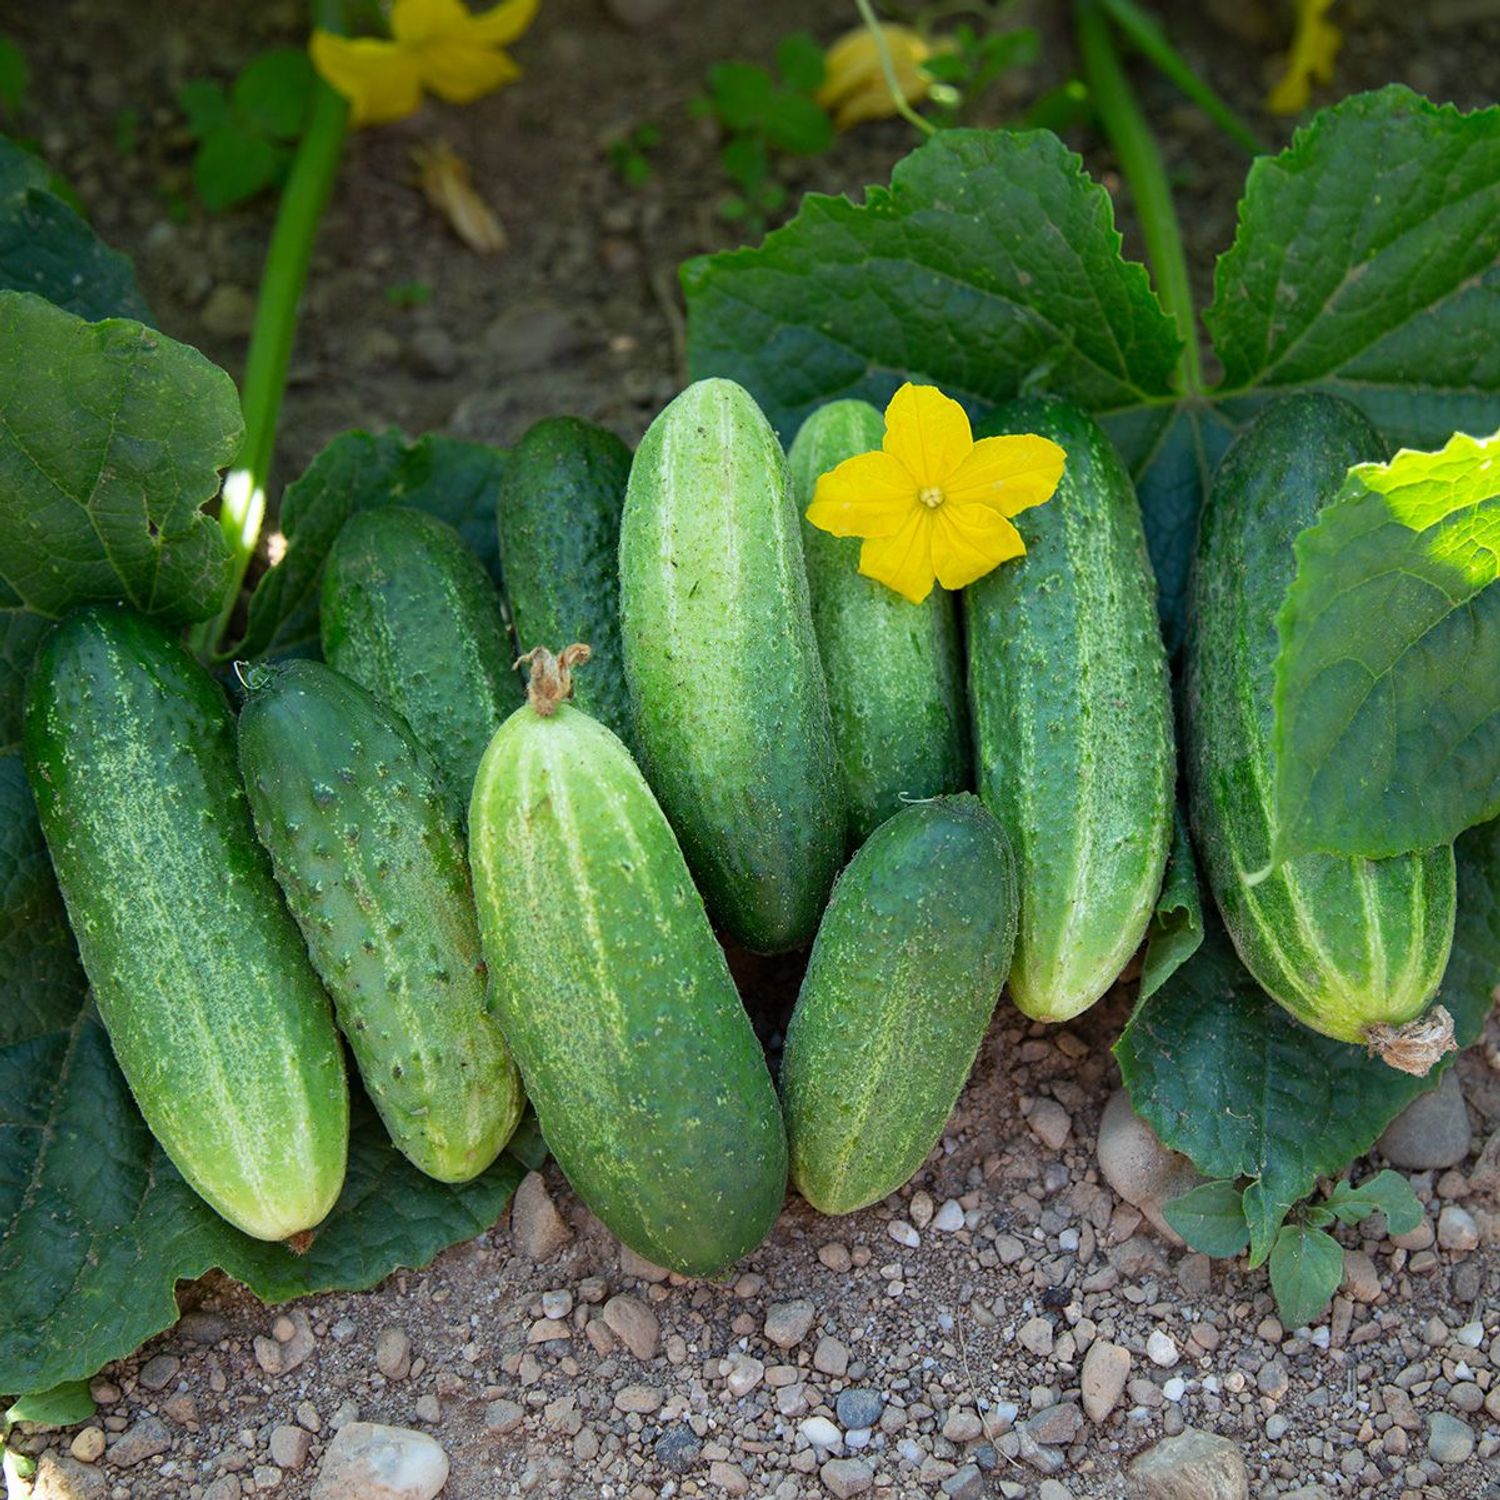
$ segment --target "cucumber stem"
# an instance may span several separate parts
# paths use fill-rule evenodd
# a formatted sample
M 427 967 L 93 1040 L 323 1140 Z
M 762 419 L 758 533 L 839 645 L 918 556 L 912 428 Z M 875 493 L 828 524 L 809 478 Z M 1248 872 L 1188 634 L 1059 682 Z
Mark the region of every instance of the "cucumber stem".
M 936 133 L 937 127 L 914 109 L 907 100 L 900 86 L 886 39 L 869 0 L 856 0 L 856 7 L 872 38 L 885 80 L 896 112 L 924 134 L 929 136 Z
M 320 77 L 314 79 L 311 110 L 281 197 L 261 281 L 242 383 L 244 434 L 238 454 L 222 485 L 220 523 L 230 554 L 230 567 L 219 615 L 197 627 L 193 642 L 201 657 L 215 658 L 229 624 L 261 532 L 280 409 L 295 336 L 299 307 L 318 230 L 336 175 L 347 130 L 349 103 Z M 312 0 L 312 22 L 323 29 L 344 32 L 343 0 Z
M 1143 114 L 1120 61 L 1108 20 L 1099 0 L 1076 0 L 1075 13 L 1077 40 L 1085 76 L 1095 108 L 1118 159 L 1140 221 L 1159 300 L 1176 325 L 1184 343 L 1175 379 L 1182 394 L 1202 394 L 1203 378 L 1196 317 L 1178 219 L 1158 144 Z
M 526 664 L 529 669 L 527 694 L 529 705 L 540 717 L 552 717 L 560 703 L 571 697 L 573 690 L 572 669 L 589 661 L 592 653 L 590 646 L 584 643 L 574 643 L 555 655 L 545 647 L 537 647 L 518 658 L 517 665 Z

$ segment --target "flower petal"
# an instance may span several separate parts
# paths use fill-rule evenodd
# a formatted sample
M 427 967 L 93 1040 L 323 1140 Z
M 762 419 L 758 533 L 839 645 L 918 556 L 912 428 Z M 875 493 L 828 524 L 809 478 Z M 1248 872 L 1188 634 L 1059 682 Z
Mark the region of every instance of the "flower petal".
M 472 36 L 487 46 L 503 46 L 515 40 L 529 27 L 538 10 L 538 0 L 505 0 L 472 18 Z
M 314 31 L 309 48 L 314 67 L 327 83 L 351 103 L 351 124 L 358 125 L 385 123 L 411 115 L 421 105 L 421 83 L 416 62 L 398 43 L 378 38 L 345 38 L 320 29 Z
M 1024 542 L 1011 522 L 995 510 L 983 504 L 958 504 L 950 500 L 935 510 L 931 546 L 932 568 L 943 587 L 957 590 L 987 574 L 1001 563 L 1025 553 Z
M 885 411 L 886 433 L 882 448 L 908 468 L 919 487 L 943 486 L 973 447 L 972 430 L 965 410 L 934 387 L 907 382 L 895 393 Z
M 1057 443 L 1043 437 L 1026 434 L 982 438 L 948 478 L 943 488 L 949 504 L 983 504 L 1008 517 L 1051 498 L 1063 474 L 1066 453 Z
M 468 103 L 520 77 L 520 69 L 505 52 L 474 46 L 466 38 L 426 43 L 418 56 L 422 82 L 447 102 L 458 104 Z
M 913 507 L 905 523 L 891 536 L 867 539 L 861 548 L 859 572 L 888 586 L 914 603 L 921 603 L 931 591 L 934 579 L 931 552 L 933 511 L 919 505 Z
M 876 451 L 851 457 L 818 478 L 813 499 L 805 514 L 811 524 L 836 536 L 886 537 L 895 533 L 918 503 L 915 482 L 903 466 L 884 453 Z
M 474 18 L 461 0 L 394 0 L 390 16 L 391 33 L 398 43 L 412 46 L 443 39 L 461 39 L 474 23 Z

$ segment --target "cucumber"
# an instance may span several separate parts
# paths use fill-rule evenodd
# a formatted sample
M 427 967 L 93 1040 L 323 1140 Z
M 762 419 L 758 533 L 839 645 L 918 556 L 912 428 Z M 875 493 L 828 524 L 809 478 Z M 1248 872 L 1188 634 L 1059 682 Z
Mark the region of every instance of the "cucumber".
M 1009 835 L 1016 854 L 1021 895 L 1019 929 L 1008 989 L 1017 1007 L 1036 1020 L 1063 1021 L 1092 1006 L 1114 982 L 1144 937 L 1161 886 L 1172 833 L 1176 770 L 1168 667 L 1156 610 L 1156 592 L 1132 481 L 1108 438 L 1090 418 L 1062 402 L 1018 401 L 1000 408 L 981 428 L 983 434 L 1033 432 L 1057 441 L 1067 454 L 1063 479 L 1051 500 L 1014 518 L 1028 550 L 964 591 L 979 793 Z
M 497 508 L 499 542 L 510 613 L 520 651 L 586 641 L 592 649 L 591 666 L 575 683 L 576 704 L 630 743 L 633 729 L 620 641 L 618 560 L 620 520 L 631 461 L 630 450 L 613 433 L 575 418 L 562 417 L 535 423 L 514 447 L 501 486 Z
M 497 591 L 483 566 L 454 529 L 431 514 L 403 507 L 388 506 L 356 513 L 343 525 L 327 560 L 321 592 L 321 645 L 327 662 L 402 716 L 439 765 L 449 809 L 460 822 L 466 814 L 474 773 L 493 732 L 524 698 Z
M 810 941 L 845 848 L 846 815 L 827 695 L 812 624 L 798 518 L 790 495 L 785 459 L 774 433 L 749 394 L 730 380 L 710 379 L 690 385 L 651 423 L 632 464 L 621 532 L 621 610 L 625 663 L 644 770 L 673 825 L 712 919 L 734 940 L 756 951 L 778 952 Z
M 766 1063 L 671 827 L 621 740 L 567 702 L 549 656 L 532 665 L 533 702 L 506 721 L 487 750 L 476 781 L 470 820 L 470 851 L 481 930 L 498 1018 L 517 1059 L 549 1148 L 580 1197 L 623 1242 L 652 1261 L 687 1275 L 715 1274 L 759 1243 L 777 1216 L 785 1191 L 787 1144 Z
M 1439 985 L 1450 949 L 1455 910 L 1455 863 L 1451 846 L 1377 861 L 1320 854 L 1296 857 L 1270 870 L 1274 809 L 1273 695 L 1278 613 L 1295 572 L 1294 540 L 1339 489 L 1351 464 L 1386 457 L 1386 446 L 1359 410 L 1336 397 L 1297 394 L 1268 405 L 1225 452 L 1204 511 L 1190 589 L 1190 624 L 1186 647 L 1187 758 L 1194 834 L 1214 898 L 1241 959 L 1258 982 L 1295 1017 L 1325 1035 L 1348 1042 L 1367 1042 L 1371 1026 L 1398 1027 L 1420 1015 Z
M 423 1172 L 445 1182 L 467 1181 L 490 1164 L 513 1132 L 525 1104 L 516 1067 L 486 1006 L 486 980 L 463 840 L 444 803 L 436 765 L 402 721 L 358 685 L 318 662 L 294 661 L 281 666 L 253 666 L 243 673 L 249 696 L 239 720 L 239 759 L 257 830 L 353 1053 L 367 1090 L 396 1146 Z
M 808 1202 L 824 1213 L 847 1214 L 884 1198 L 910 1180 L 937 1141 L 974 1063 L 1010 964 L 1017 920 L 1016 871 L 1008 841 L 999 824 L 973 795 L 960 794 L 909 806 L 877 828 L 841 875 L 823 919 L 786 1036 L 780 1079 L 789 1140 L 791 1179 Z
M 803 520 L 802 534 L 813 621 L 828 691 L 834 733 L 848 806 L 850 840 L 857 845 L 909 800 L 967 788 L 970 770 L 969 736 L 956 602 L 952 594 L 938 587 L 918 606 L 858 571 L 860 539 L 835 537 Z M 845 400 L 824 405 L 803 423 L 788 458 L 798 511 L 811 504 L 818 477 L 850 457 L 880 448 L 884 433 L 883 415 L 865 401 Z
M 257 1239 L 283 1240 L 311 1229 L 327 1215 L 343 1185 L 348 1141 L 348 1100 L 342 1055 L 329 1004 L 255 835 L 237 770 L 233 718 L 218 686 L 184 649 L 153 624 L 120 608 L 92 608 L 70 617 L 45 641 L 31 674 L 24 717 L 28 778 L 83 961 L 117 1060 L 150 1129 L 189 1185 L 229 1222 Z

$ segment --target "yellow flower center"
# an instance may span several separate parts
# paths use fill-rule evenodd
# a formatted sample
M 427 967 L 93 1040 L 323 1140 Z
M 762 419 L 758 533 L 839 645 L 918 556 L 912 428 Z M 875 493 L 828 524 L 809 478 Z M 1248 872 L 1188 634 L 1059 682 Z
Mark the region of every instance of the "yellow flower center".
M 940 486 L 927 486 L 919 490 L 918 497 L 922 504 L 932 509 L 936 508 L 944 502 L 945 496 Z

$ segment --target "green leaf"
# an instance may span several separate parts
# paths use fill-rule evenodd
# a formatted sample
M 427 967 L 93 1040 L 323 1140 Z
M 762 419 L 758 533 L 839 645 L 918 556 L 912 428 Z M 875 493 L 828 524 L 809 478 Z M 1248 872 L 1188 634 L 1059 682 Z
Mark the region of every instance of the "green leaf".
M 1279 156 L 1257 160 L 1251 168 L 1233 247 L 1218 261 L 1215 301 L 1204 317 L 1225 370 L 1225 389 L 1279 390 L 1314 385 L 1360 403 L 1393 445 L 1441 445 L 1453 431 L 1491 432 L 1500 424 L 1500 107 L 1463 114 L 1451 105 L 1434 105 L 1400 84 L 1376 92 L 1356 95 L 1317 115 Z
M 349 1172 L 342 1195 L 305 1255 L 250 1239 L 219 1218 L 185 1185 L 145 1128 L 113 1059 L 107 1037 L 90 1007 L 68 1027 L 0 1049 L 0 1302 L 7 1310 L 7 1336 L 0 1344 L 0 1390 L 34 1391 L 87 1376 L 177 1320 L 174 1284 L 219 1267 L 269 1303 L 319 1291 L 361 1289 L 374 1285 L 398 1267 L 424 1265 L 443 1248 L 491 1227 L 527 1166 L 538 1160 L 534 1133 L 516 1142 L 526 1161 L 509 1152 L 476 1181 L 455 1188 L 425 1177 L 395 1152 L 367 1101 L 355 1091 Z
M 1139 991 L 1140 999 L 1148 998 L 1199 949 L 1203 940 L 1203 912 L 1194 856 L 1185 816 L 1180 805 L 1175 809 L 1173 839 L 1163 886 L 1148 930 Z
M 1249 978 L 1216 920 L 1210 917 L 1200 951 L 1151 996 L 1139 1002 L 1114 1050 L 1134 1108 L 1168 1146 L 1189 1156 L 1205 1177 L 1249 1180 L 1243 1207 L 1251 1233 L 1251 1265 L 1263 1262 L 1290 1207 L 1311 1193 L 1320 1177 L 1336 1177 L 1372 1145 L 1388 1123 L 1416 1096 L 1437 1084 L 1452 1055 L 1422 1079 L 1401 1073 L 1355 1047 L 1334 1041 L 1298 1024 Z M 1500 821 L 1469 832 L 1458 842 L 1459 902 L 1453 954 L 1437 998 L 1452 1012 L 1460 1047 L 1476 1041 L 1500 981 L 1500 828 Z
M 0 36 L 0 111 L 12 113 L 18 112 L 26 96 L 29 83 L 29 70 L 25 57 L 18 47 L 8 38 Z
M 0 755 L 0 1046 L 69 1025 L 85 998 L 88 989 L 19 754 Z
M 720 152 L 721 165 L 726 175 L 734 182 L 746 190 L 752 190 L 765 179 L 769 171 L 769 161 L 765 145 L 758 135 L 736 136 L 725 143 Z
M 825 76 L 825 60 L 823 50 L 808 32 L 800 31 L 786 36 L 778 43 L 775 54 L 777 71 L 788 88 L 809 95 L 822 84 Z
M 194 186 L 206 207 L 215 212 L 221 211 L 251 198 L 274 182 L 287 159 L 286 152 L 261 135 L 244 129 L 234 121 L 211 129 L 203 135 L 194 159 L 193 170 Z
M 1270 1276 L 1280 1318 L 1286 1327 L 1293 1329 L 1309 1324 L 1328 1308 L 1343 1279 L 1343 1251 L 1336 1241 L 1323 1231 L 1300 1224 L 1287 1224 L 1281 1229 L 1270 1257 Z
M 86 1379 L 65 1382 L 50 1389 L 21 1397 L 5 1411 L 4 1420 L 6 1427 L 22 1422 L 55 1427 L 72 1426 L 85 1421 L 95 1413 L 96 1407 Z
M 758 129 L 763 123 L 777 91 L 768 70 L 755 65 L 737 62 L 725 62 L 713 65 L 708 74 L 713 108 L 724 125 L 734 131 L 748 131 Z
M 937 384 L 977 414 L 990 404 L 1033 389 L 1046 389 L 1098 414 L 1168 400 L 1180 343 L 1141 266 L 1121 260 L 1110 199 L 1051 134 L 944 130 L 896 166 L 890 188 L 870 187 L 863 203 L 808 194 L 795 218 L 756 247 L 692 260 L 681 271 L 688 302 L 690 374 L 731 376 L 751 390 L 786 443 L 812 408 L 837 397 L 858 396 L 883 405 L 905 377 Z
M 212 131 L 230 124 L 232 119 L 228 95 L 220 83 L 205 79 L 194 79 L 186 82 L 179 88 L 177 96 L 178 105 L 185 117 L 190 131 L 200 138 Z
M 1376 1210 L 1384 1213 L 1391 1234 L 1403 1234 L 1415 1229 L 1424 1216 L 1422 1207 L 1405 1176 L 1386 1168 L 1357 1187 L 1351 1187 L 1347 1179 L 1340 1180 L 1328 1196 L 1326 1206 L 1341 1222 L 1352 1225 L 1361 1222 Z
M 84 603 L 119 599 L 170 624 L 202 619 L 214 614 L 226 583 L 228 554 L 218 523 L 199 508 L 217 493 L 220 471 L 233 459 L 242 429 L 237 396 L 229 377 L 195 351 L 130 320 L 86 323 L 36 296 L 0 291 L 0 579 L 9 600 L 52 618 Z
M 1163 1216 L 1192 1249 L 1217 1258 L 1234 1258 L 1243 1252 L 1249 1244 L 1250 1232 L 1245 1216 L 1242 1192 L 1233 1181 L 1223 1180 L 1204 1184 L 1163 1204 Z
M 40 642 L 52 625 L 52 620 L 26 608 L 6 585 L 0 580 L 0 754 L 8 754 L 20 748 L 22 724 L 21 704 L 25 678 Z
M 499 584 L 500 574 L 494 503 L 508 458 L 504 450 L 431 434 L 413 442 L 393 428 L 376 436 L 356 429 L 336 437 L 284 493 L 278 525 L 286 546 L 281 560 L 263 575 L 249 605 L 247 632 L 236 653 L 244 657 L 295 654 L 316 650 L 318 596 L 324 562 L 344 521 L 356 511 L 393 503 L 429 511 L 457 528 Z
M 1450 842 L 1465 828 L 1500 814 L 1500 570 L 1500 433 L 1482 441 L 1459 433 L 1438 454 L 1403 450 L 1388 464 L 1356 465 L 1336 498 L 1296 541 L 1297 573 L 1277 622 L 1282 642 L 1276 664 L 1276 858 L 1317 851 L 1382 857 Z
M 48 168 L 36 157 L 0 135 L 0 290 L 32 292 L 83 318 L 130 317 L 148 323 L 151 317 L 140 295 L 129 260 L 104 245 L 75 210 L 57 195 Z
M 246 130 L 289 142 L 296 140 L 301 133 L 311 101 L 314 75 L 306 49 L 289 47 L 270 50 L 252 59 L 233 82 L 231 93 L 234 113 Z
M 814 101 L 801 95 L 779 90 L 763 124 L 767 139 L 773 146 L 796 154 L 811 155 L 827 150 L 832 144 L 834 133 L 831 117 Z

